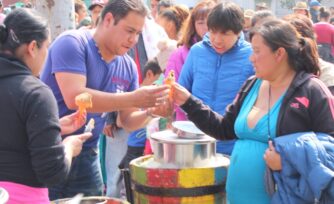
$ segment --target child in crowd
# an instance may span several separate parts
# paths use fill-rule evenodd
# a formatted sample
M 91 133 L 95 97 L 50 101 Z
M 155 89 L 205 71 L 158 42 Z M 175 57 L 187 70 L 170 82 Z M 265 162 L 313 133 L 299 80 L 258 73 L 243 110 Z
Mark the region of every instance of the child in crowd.
M 128 139 L 128 145 L 126 154 L 122 160 L 119 166 L 120 169 L 128 168 L 129 166 L 130 161 L 143 155 L 145 146 L 146 138 L 146 128 L 142 128 L 142 129 L 137 130 L 130 133 Z M 144 77 L 141 86 L 151 85 L 152 84 L 159 78 L 162 73 L 162 71 L 157 61 L 156 60 L 152 60 L 147 62 L 144 68 Z M 117 123 L 118 127 L 122 125 Z

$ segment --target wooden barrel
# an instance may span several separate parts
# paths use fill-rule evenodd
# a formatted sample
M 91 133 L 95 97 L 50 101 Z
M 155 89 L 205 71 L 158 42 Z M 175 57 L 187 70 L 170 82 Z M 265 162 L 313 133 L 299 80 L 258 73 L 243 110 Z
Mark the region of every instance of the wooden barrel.
M 161 204 L 165 203 L 172 204 L 220 204 L 225 203 L 225 185 L 227 173 L 227 169 L 229 164 L 229 159 L 218 154 L 213 163 L 205 166 L 206 167 L 186 168 L 178 168 L 170 164 L 165 165 L 155 162 L 152 155 L 144 156 L 134 160 L 130 164 L 131 178 L 135 204 Z

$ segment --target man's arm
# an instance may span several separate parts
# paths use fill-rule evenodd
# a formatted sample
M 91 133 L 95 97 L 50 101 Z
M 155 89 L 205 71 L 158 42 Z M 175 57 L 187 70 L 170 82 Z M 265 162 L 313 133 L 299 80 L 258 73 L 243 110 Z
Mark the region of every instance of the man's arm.
M 144 128 L 151 119 L 155 117 L 171 117 L 172 113 L 173 103 L 171 102 L 167 102 L 166 98 L 165 101 L 161 101 L 154 107 L 148 108 L 144 110 L 140 110 L 135 108 L 126 109 L 119 112 L 117 119 L 117 125 L 127 130 L 128 131 L 133 131 L 142 128 Z
M 168 95 L 168 86 L 149 86 L 143 87 L 131 92 L 121 93 L 112 93 L 100 91 L 92 89 L 86 87 L 86 78 L 84 75 L 72 73 L 62 72 L 56 72 L 55 75 L 56 80 L 65 102 L 68 108 L 73 110 L 78 108 L 75 104 L 75 96 L 84 92 L 89 92 L 92 96 L 93 107 L 86 110 L 89 112 L 109 112 L 117 110 L 121 110 L 132 107 L 142 108 L 151 107 L 155 106 L 157 102 Z
M 119 112 L 117 119 L 117 124 L 118 126 L 123 128 L 127 131 L 129 132 L 140 129 L 140 128 L 144 128 L 147 124 L 152 118 L 152 117 L 148 115 L 146 110 L 141 110 L 134 108 L 128 108 L 130 109 L 123 110 Z

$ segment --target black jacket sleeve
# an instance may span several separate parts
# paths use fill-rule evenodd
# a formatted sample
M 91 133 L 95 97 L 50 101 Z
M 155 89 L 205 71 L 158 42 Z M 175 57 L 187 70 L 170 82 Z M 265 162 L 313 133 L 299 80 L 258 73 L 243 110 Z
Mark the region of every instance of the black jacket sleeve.
M 220 140 L 224 140 L 235 139 L 236 135 L 234 129 L 234 124 L 240 110 L 242 104 L 249 91 L 257 79 L 254 77 L 250 77 L 245 83 L 240 90 L 235 99 L 231 104 L 227 106 L 224 116 L 217 113 L 212 110 L 206 105 L 201 101 L 192 96 L 180 107 L 187 113 L 188 119 L 195 123 L 195 125 L 205 133 L 215 138 Z
M 69 165 L 65 157 L 64 149 L 60 132 L 58 110 L 55 98 L 50 89 L 45 86 L 36 86 L 26 97 L 22 106 L 26 123 L 26 130 L 28 137 L 28 147 L 30 154 L 32 167 L 39 181 L 47 185 L 54 185 L 64 180 L 68 174 L 69 170 Z

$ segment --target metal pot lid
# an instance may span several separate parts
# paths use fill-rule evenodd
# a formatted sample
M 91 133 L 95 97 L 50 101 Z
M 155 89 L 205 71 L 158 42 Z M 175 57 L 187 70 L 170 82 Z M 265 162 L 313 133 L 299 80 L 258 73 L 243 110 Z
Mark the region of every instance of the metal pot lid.
M 166 131 L 162 131 L 154 133 L 151 135 L 151 139 L 155 140 L 159 142 L 165 143 L 182 144 L 204 143 L 210 143 L 215 142 L 217 141 L 213 138 L 207 135 L 202 135 L 201 137 L 193 138 L 181 138 L 175 133 L 171 130 L 164 130 Z
M 196 139 L 205 135 L 200 129 L 196 127 L 196 126 L 193 122 L 189 121 L 176 121 L 172 123 L 173 128 L 174 131 L 179 137 L 184 138 L 192 139 Z

